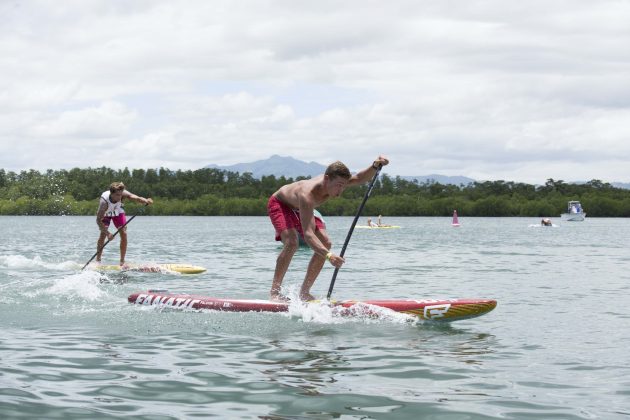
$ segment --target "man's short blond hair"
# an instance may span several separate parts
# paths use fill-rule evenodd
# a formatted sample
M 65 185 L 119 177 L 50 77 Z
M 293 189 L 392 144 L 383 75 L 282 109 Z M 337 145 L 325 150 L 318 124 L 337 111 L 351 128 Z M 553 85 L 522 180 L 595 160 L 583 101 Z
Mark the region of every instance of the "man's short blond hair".
M 324 173 L 330 178 L 340 177 L 348 180 L 352 177 L 350 171 L 346 165 L 340 161 L 336 161 L 329 165 Z
M 112 182 L 109 189 L 110 191 L 110 193 L 114 193 L 118 192 L 123 191 L 125 190 L 125 186 L 124 183 L 120 182 Z

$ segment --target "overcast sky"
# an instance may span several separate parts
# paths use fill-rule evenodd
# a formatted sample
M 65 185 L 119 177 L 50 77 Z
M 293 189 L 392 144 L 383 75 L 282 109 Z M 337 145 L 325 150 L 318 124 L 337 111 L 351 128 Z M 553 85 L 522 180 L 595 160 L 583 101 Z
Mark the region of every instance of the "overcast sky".
M 501 0 L 324 1 L 229 1 L 0 0 L 0 168 L 16 171 L 86 167 L 197 169 L 212 163 L 224 165 L 264 159 L 275 153 L 324 164 L 341 159 L 354 171 L 367 166 L 380 153 L 391 158 L 387 173 L 398 175 L 461 175 L 481 179 L 544 183 L 545 179 L 630 181 L 630 0 L 515 1 Z

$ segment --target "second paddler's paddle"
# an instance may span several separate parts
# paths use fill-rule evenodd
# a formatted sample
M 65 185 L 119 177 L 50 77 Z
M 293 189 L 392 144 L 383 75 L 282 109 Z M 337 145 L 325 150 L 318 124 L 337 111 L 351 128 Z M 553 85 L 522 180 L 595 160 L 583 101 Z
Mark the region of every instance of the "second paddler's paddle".
M 379 165 L 369 185 L 365 195 L 361 204 L 353 221 L 344 243 L 341 251 L 339 255 L 341 257 L 343 257 L 355 227 L 374 186 L 376 180 L 382 168 L 382 165 Z M 327 300 L 330 300 L 331 295 L 334 287 L 335 281 L 339 270 L 340 269 L 336 267 L 333 274 L 329 289 L 327 295 Z
M 143 209 L 149 204 L 145 204 L 141 209 L 141 210 L 136 213 L 119 228 L 116 231 L 113 235 L 112 238 L 107 240 L 88 261 L 82 268 L 81 270 L 84 270 L 89 264 L 98 254 L 98 253 L 102 251 L 107 244 L 124 228 L 138 215 L 145 210 Z

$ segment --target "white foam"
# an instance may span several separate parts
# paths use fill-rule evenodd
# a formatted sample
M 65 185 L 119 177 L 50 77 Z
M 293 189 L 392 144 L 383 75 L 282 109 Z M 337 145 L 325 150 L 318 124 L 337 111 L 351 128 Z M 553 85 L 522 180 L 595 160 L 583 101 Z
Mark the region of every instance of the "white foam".
M 404 314 L 385 308 L 362 303 L 358 303 L 348 308 L 336 306 L 325 300 L 307 303 L 299 300 L 297 293 L 293 290 L 289 290 L 287 296 L 291 299 L 289 305 L 288 316 L 300 318 L 302 322 L 310 323 L 333 324 L 338 324 L 351 322 L 376 323 L 380 323 L 384 322 L 402 324 L 414 323 L 418 322 L 418 318 L 412 315 Z
M 327 324 L 344 323 L 343 319 L 334 315 L 334 308 L 325 301 L 314 303 L 307 303 L 299 301 L 299 299 L 292 299 L 289 305 L 288 315 L 291 317 L 296 317 L 300 318 L 302 322 Z
M 76 297 L 84 300 L 93 301 L 98 300 L 107 294 L 99 287 L 104 276 L 97 272 L 87 271 L 83 271 L 78 273 L 63 277 L 55 280 L 52 286 L 45 290 L 45 292 L 54 295 L 60 295 L 66 297 Z
M 49 270 L 64 271 L 75 269 L 78 267 L 78 263 L 71 261 L 65 261 L 58 263 L 51 263 L 43 261 L 41 257 L 37 256 L 30 258 L 20 255 L 9 255 L 7 256 L 0 256 L 0 265 L 12 269 L 44 268 Z

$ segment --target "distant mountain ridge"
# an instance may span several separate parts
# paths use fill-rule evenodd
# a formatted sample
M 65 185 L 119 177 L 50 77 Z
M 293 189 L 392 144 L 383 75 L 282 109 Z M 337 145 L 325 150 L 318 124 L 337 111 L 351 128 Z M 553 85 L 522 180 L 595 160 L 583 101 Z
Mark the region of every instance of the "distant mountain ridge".
M 325 172 L 326 166 L 313 161 L 309 162 L 302 161 L 289 156 L 272 155 L 270 158 L 252 162 L 223 166 L 214 164 L 210 164 L 205 167 L 209 168 L 213 168 L 241 173 L 250 172 L 254 178 L 260 178 L 264 175 L 273 175 L 276 177 L 286 177 L 295 178 L 299 176 L 308 177 L 314 177 Z M 416 180 L 420 183 L 439 183 L 445 185 L 450 184 L 459 186 L 477 182 L 476 180 L 463 176 L 450 176 L 434 174 L 419 176 L 399 176 L 403 179 L 410 181 Z M 614 182 L 609 183 L 616 188 L 630 189 L 630 183 Z M 585 182 L 576 181 L 578 182 L 567 182 L 577 184 Z
M 209 168 L 213 168 L 241 173 L 250 172 L 254 178 L 260 178 L 265 175 L 273 175 L 276 177 L 284 176 L 294 178 L 301 176 L 308 177 L 306 176 L 314 177 L 325 172 L 326 166 L 313 161 L 309 162 L 302 161 L 289 156 L 272 155 L 270 158 L 247 163 L 240 163 L 232 165 L 223 166 L 214 164 L 210 164 L 205 167 Z M 466 185 L 476 180 L 462 176 L 449 176 L 434 174 L 422 176 L 401 176 L 401 178 L 409 181 L 418 180 L 419 183 L 434 182 L 443 184 Z
M 214 168 L 241 173 L 250 172 L 254 178 L 260 178 L 264 175 L 273 175 L 277 177 L 283 176 L 288 177 L 295 178 L 299 176 L 309 176 L 313 177 L 324 173 L 326 166 L 320 164 L 315 162 L 307 162 L 295 159 L 289 156 L 272 155 L 270 158 L 247 163 L 240 163 L 232 165 L 223 166 L 212 164 L 205 166 L 208 168 Z

